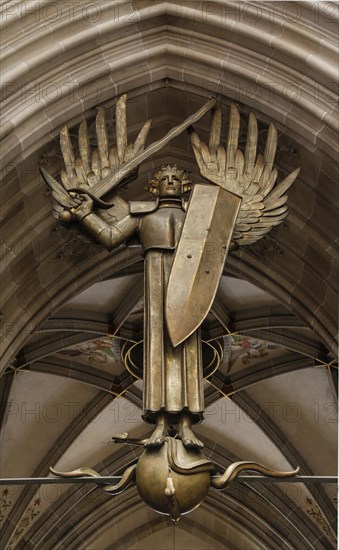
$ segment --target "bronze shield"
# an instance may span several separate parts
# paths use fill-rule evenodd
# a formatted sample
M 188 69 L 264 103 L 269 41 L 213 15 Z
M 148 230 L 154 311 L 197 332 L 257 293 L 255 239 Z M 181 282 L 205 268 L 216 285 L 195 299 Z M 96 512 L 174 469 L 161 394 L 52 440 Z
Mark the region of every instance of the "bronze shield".
M 192 193 L 184 225 L 175 255 L 167 289 L 166 310 L 166 319 L 168 329 L 173 346 L 177 346 L 192 334 L 201 324 L 207 315 L 213 302 L 222 273 L 232 235 L 233 230 L 241 202 L 240 197 L 215 185 L 203 184 L 196 184 Z

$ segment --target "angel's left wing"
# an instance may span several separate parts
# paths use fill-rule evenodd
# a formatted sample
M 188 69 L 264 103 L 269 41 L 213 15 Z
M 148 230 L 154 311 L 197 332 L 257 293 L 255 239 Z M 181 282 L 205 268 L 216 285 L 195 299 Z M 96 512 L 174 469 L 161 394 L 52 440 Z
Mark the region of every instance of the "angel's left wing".
M 201 142 L 196 132 L 191 128 L 190 137 L 194 153 L 202 176 L 223 188 L 241 197 L 242 201 L 235 225 L 232 239 L 240 245 L 252 244 L 258 240 L 273 227 L 280 224 L 288 213 L 286 192 L 298 176 L 299 168 L 288 175 L 276 186 L 278 172 L 274 165 L 278 134 L 275 126 L 271 123 L 269 127 L 264 154 L 257 154 L 258 136 L 258 127 L 256 118 L 251 111 L 249 119 L 246 146 L 244 154 L 238 147 L 240 127 L 240 114 L 235 104 L 231 104 L 227 142 L 225 148 L 220 144 L 221 124 L 222 117 L 221 108 L 217 103 L 212 112 L 212 116 L 209 145 Z
M 298 168 L 287 176 L 274 188 L 270 191 L 259 188 L 259 191 L 254 194 L 248 193 L 244 193 L 243 198 L 234 230 L 232 239 L 240 245 L 246 245 L 254 243 L 271 230 L 275 226 L 279 225 L 288 215 L 288 210 L 287 201 L 288 197 L 285 193 L 293 183 L 301 170 Z

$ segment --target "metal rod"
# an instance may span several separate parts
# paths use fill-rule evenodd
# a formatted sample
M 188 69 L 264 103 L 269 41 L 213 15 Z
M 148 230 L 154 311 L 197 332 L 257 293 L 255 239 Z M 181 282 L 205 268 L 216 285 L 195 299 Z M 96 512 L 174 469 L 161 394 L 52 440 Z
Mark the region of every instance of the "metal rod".
M 69 478 L 49 477 L 27 478 L 4 478 L 0 479 L 0 485 L 16 485 L 53 484 L 70 484 L 89 483 L 100 484 L 116 482 L 121 480 L 121 476 L 104 476 L 99 478 L 89 477 L 79 477 Z
M 311 483 L 315 482 L 320 483 L 338 483 L 338 476 L 297 476 L 281 478 L 277 478 L 262 476 L 257 476 L 243 475 L 238 477 L 235 481 L 239 481 L 249 483 L 255 482 L 264 483 Z
M 30 478 L 0 478 L 0 485 L 13 485 L 56 484 L 79 484 L 83 483 L 98 484 L 102 484 L 116 482 L 122 478 L 119 476 L 104 476 L 99 478 L 89 477 L 59 478 L 46 477 Z M 338 476 L 296 476 L 288 478 L 275 478 L 253 475 L 241 475 L 234 481 L 250 483 L 311 483 L 315 482 L 320 483 L 338 483 Z

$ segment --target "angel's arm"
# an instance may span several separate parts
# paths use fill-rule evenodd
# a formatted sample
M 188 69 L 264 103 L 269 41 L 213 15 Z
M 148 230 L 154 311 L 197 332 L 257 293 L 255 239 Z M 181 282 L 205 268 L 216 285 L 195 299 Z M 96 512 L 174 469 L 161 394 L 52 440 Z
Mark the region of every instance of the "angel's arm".
M 111 250 L 119 245 L 124 243 L 133 236 L 138 226 L 138 218 L 134 217 L 129 214 L 129 208 L 127 203 L 120 196 L 116 195 L 114 201 L 114 208 L 112 206 L 113 216 L 116 214 L 117 221 L 113 221 L 109 223 L 103 219 L 93 211 L 93 200 L 85 194 L 85 199 L 79 207 L 74 212 L 75 219 L 95 238 L 109 250 Z

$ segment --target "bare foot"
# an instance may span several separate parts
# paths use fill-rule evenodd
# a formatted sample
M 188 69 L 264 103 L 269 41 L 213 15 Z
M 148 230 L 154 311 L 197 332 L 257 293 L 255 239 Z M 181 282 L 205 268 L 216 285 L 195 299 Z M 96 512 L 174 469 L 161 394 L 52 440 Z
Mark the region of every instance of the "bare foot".
M 150 438 L 146 441 L 144 445 L 151 448 L 158 447 L 162 446 L 168 434 L 169 427 L 167 422 L 164 416 L 160 416 L 157 420 L 155 429 Z
M 178 425 L 178 436 L 182 441 L 185 447 L 190 448 L 203 448 L 204 444 L 196 437 L 191 428 L 191 418 L 187 415 L 185 415 L 180 418 Z
M 185 447 L 190 448 L 203 448 L 204 444 L 197 438 L 191 429 L 186 426 L 183 426 L 179 428 L 179 437 L 182 441 Z

